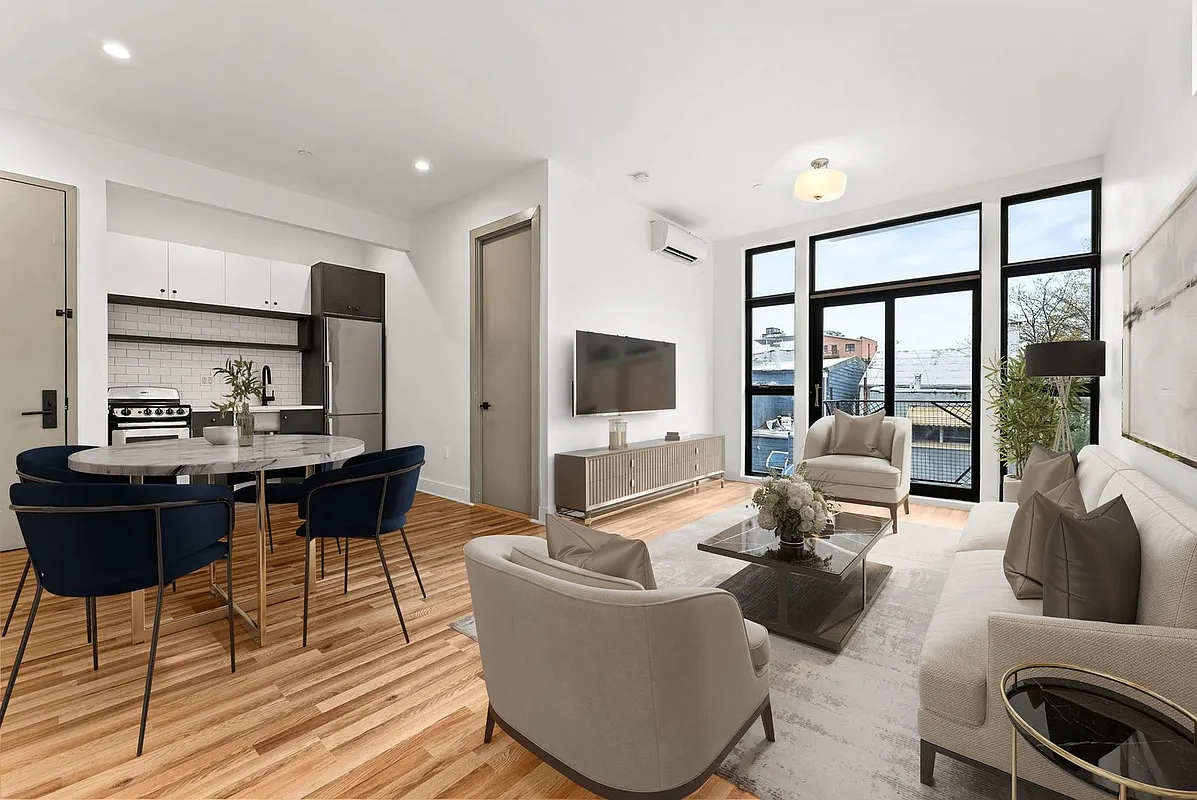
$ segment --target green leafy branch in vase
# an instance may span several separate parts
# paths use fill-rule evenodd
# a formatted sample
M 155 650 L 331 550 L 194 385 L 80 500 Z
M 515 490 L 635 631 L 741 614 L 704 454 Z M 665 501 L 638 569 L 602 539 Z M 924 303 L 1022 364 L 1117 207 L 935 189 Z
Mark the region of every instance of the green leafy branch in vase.
M 222 412 L 237 412 L 247 405 L 251 397 L 260 397 L 263 387 L 254 370 L 254 362 L 239 356 L 236 360 L 228 359 L 223 367 L 218 367 L 213 370 L 213 377 L 222 378 L 228 389 L 223 402 L 213 402 L 211 407 Z

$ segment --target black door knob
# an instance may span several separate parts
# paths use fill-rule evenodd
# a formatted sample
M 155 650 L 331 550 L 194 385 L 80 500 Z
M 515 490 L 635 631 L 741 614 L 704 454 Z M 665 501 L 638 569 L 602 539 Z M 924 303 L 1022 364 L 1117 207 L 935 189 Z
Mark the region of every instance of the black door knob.
M 488 410 L 491 408 L 491 404 L 488 402 L 483 401 L 480 405 L 480 409 L 484 410 Z

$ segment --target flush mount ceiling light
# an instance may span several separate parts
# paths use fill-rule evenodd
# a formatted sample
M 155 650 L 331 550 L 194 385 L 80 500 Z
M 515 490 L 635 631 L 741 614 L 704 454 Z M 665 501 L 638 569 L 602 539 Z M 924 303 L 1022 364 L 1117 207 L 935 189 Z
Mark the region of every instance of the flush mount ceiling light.
M 628 176 L 638 183 L 646 183 L 650 181 L 650 176 L 648 172 L 639 171 L 638 172 L 632 173 Z
M 131 58 L 131 53 L 124 45 L 118 42 L 110 41 L 104 43 L 102 48 L 105 53 L 114 58 L 121 60 L 127 60 Z
M 417 171 L 424 172 L 428 172 L 431 168 L 430 164 L 427 160 L 419 159 L 414 162 L 413 166 Z
M 296 154 L 302 157 L 309 157 L 313 156 L 312 151 L 305 149 L 299 149 Z
M 794 194 L 797 199 L 807 202 L 819 203 L 834 201 L 843 196 L 846 187 L 847 177 L 844 172 L 829 168 L 829 160 L 825 158 L 817 158 L 811 162 L 811 169 L 798 175 L 794 185 Z

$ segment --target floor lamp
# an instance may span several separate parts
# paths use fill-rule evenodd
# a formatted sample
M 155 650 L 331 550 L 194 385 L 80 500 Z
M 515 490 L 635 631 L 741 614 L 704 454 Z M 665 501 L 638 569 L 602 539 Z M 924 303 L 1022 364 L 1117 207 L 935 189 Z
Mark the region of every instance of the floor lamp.
M 1059 451 L 1072 449 L 1069 434 L 1068 408 L 1077 378 L 1101 377 L 1105 375 L 1105 342 L 1097 340 L 1084 340 L 1043 343 L 1028 345 L 1025 350 L 1025 360 L 1026 374 L 1031 377 L 1041 377 L 1050 379 L 1056 389 L 1060 417 L 1054 448 Z

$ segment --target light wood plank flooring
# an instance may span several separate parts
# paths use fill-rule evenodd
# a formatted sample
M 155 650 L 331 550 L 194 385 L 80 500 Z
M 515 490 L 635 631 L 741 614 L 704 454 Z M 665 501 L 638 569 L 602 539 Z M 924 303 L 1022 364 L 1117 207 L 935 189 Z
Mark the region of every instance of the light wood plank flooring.
M 446 626 L 471 611 L 461 549 L 472 536 L 537 533 L 542 529 L 507 515 L 419 494 L 407 528 L 430 597 L 423 601 L 397 535 L 383 541 L 413 642 L 405 645 L 374 548 L 359 542 L 350 553 L 349 594 L 342 594 L 342 562 L 331 544 L 327 551 L 327 576 L 312 593 L 308 649 L 300 648 L 301 599 L 271 605 L 271 641 L 259 649 L 238 626 L 237 674 L 228 672 L 227 629 L 222 622 L 164 636 L 160 641 L 144 756 L 134 758 L 148 644 L 130 645 L 127 598 L 99 599 L 100 670 L 92 672 L 81 600 L 44 596 L 0 739 L 0 796 L 373 797 L 591 797 L 501 733 L 488 746 L 481 743 L 486 697 L 477 645 Z M 725 488 L 713 486 L 605 520 L 600 528 L 648 539 L 748 499 L 752 486 L 729 482 Z M 303 552 L 292 510 L 274 507 L 275 551 L 269 560 L 272 585 L 302 580 Z M 253 594 L 253 511 L 242 506 L 234 547 L 238 596 Z M 221 605 L 205 588 L 206 573 L 179 580 L 177 593 L 166 592 L 164 617 Z M 33 593 L 28 584 L 8 636 L 0 641 L 0 680 L 7 680 Z M 23 550 L 0 554 L 0 612 L 6 612 L 25 558 Z M 910 521 L 960 528 L 968 512 L 911 505 Z M 696 795 L 703 797 L 750 797 L 722 779 L 713 776 Z

